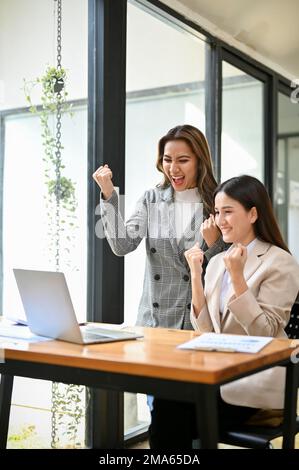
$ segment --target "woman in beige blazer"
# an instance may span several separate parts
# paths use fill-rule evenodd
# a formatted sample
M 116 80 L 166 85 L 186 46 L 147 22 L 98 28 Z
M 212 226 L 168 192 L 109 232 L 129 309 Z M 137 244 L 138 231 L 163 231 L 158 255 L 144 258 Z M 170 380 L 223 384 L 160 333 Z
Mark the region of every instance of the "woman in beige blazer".
M 192 295 L 191 322 L 194 328 L 204 332 L 228 333 L 250 335 L 277 337 L 286 337 L 284 329 L 289 321 L 290 311 L 299 290 L 299 266 L 290 253 L 283 240 L 272 209 L 270 199 L 264 186 L 258 179 L 244 175 L 229 180 L 219 185 L 214 193 L 215 211 L 215 220 L 222 233 L 224 242 L 232 244 L 228 251 L 219 254 L 212 258 L 206 270 L 204 288 L 202 281 L 203 252 L 197 244 L 184 253 L 191 271 Z M 259 409 L 282 409 L 284 400 L 285 369 L 277 367 L 236 381 L 221 387 L 221 396 L 219 402 L 220 430 L 244 422 Z M 193 439 L 196 435 L 194 412 L 191 405 L 155 399 L 150 430 L 150 443 L 152 448 L 183 447 L 190 447 Z

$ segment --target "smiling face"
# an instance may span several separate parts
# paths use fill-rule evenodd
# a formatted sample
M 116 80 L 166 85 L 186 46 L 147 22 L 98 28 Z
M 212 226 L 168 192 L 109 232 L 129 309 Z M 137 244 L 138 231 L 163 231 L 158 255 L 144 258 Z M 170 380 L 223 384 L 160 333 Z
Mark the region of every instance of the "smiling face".
M 198 165 L 198 159 L 188 144 L 183 140 L 173 140 L 166 143 L 164 149 L 164 153 L 162 163 L 163 171 L 171 183 L 175 191 L 181 191 L 192 188 L 197 187 Z
M 254 224 L 257 219 L 257 211 L 255 207 L 252 207 L 248 212 L 243 205 L 236 200 L 230 197 L 223 191 L 218 193 L 215 198 L 215 220 L 222 233 L 224 242 L 229 243 L 240 243 L 247 246 L 256 236 L 254 230 Z

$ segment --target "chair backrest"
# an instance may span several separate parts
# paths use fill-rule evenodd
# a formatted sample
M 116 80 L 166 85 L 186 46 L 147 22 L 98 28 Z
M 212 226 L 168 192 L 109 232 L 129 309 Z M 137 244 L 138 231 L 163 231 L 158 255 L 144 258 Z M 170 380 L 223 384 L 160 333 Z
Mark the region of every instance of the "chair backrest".
M 292 308 L 289 322 L 286 326 L 285 331 L 290 339 L 299 339 L 299 303 L 297 299 Z

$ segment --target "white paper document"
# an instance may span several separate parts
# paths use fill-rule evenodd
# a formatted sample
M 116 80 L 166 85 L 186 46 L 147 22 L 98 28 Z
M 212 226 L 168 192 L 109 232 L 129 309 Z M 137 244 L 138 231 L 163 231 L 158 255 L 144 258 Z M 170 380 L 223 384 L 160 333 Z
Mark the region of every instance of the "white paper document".
M 189 341 L 178 346 L 179 349 L 202 350 L 210 351 L 233 352 L 255 353 L 260 351 L 265 346 L 274 339 L 270 337 L 239 335 L 208 333 L 204 333 L 201 335 L 196 337 Z
M 45 337 L 36 335 L 30 331 L 30 329 L 26 326 L 19 325 L 9 324 L 3 321 L 0 324 L 0 341 L 5 338 L 6 341 L 10 340 L 22 340 L 28 342 L 46 341 L 51 339 Z

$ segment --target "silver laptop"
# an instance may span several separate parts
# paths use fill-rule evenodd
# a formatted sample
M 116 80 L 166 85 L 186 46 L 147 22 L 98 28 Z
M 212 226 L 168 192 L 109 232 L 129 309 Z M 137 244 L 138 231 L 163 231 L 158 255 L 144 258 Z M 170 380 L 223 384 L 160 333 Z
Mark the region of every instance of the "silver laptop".
M 35 334 L 60 340 L 81 344 L 85 344 L 102 343 L 116 341 L 130 340 L 142 337 L 143 336 L 132 333 L 118 330 L 113 330 L 90 325 L 89 327 L 79 327 L 64 274 L 59 272 L 53 272 L 17 269 L 13 269 L 25 312 L 29 328 Z

